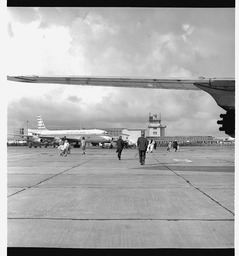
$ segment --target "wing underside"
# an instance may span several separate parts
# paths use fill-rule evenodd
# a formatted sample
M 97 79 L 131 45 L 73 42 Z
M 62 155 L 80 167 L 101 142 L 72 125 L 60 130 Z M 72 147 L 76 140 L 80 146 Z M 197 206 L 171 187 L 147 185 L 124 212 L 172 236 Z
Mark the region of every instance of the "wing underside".
M 29 83 L 36 83 L 69 84 L 77 85 L 96 86 L 123 87 L 132 88 L 140 88 L 163 89 L 169 89 L 190 90 L 200 90 L 194 84 L 198 82 L 207 83 L 208 85 L 208 79 L 160 79 L 138 78 L 128 78 L 106 77 L 50 77 L 28 76 L 8 76 L 8 80 L 13 81 Z

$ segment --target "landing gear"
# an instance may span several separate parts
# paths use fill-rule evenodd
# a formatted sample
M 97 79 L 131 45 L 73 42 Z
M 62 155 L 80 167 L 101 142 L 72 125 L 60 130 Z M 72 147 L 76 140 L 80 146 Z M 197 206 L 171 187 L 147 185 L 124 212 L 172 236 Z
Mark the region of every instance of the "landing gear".
M 78 142 L 76 143 L 75 143 L 73 147 L 76 148 L 80 148 L 80 143 Z
M 226 114 L 222 114 L 219 116 L 223 119 L 216 122 L 221 125 L 223 125 L 218 129 L 221 131 L 225 131 L 225 133 L 231 137 L 235 138 L 235 110 L 228 110 Z

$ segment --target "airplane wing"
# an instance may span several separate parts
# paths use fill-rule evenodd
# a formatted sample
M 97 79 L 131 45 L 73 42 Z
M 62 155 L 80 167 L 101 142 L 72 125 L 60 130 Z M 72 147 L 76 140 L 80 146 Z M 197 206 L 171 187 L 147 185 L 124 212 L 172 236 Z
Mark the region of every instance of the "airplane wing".
M 129 78 L 107 77 L 78 77 L 80 76 L 74 77 L 51 77 L 29 76 L 8 76 L 7 79 L 11 81 L 15 81 L 29 83 L 42 83 L 65 84 L 81 85 L 92 86 L 98 86 L 121 87 L 137 88 L 166 89 L 172 89 L 195 90 L 199 90 L 194 84 L 194 82 L 198 81 L 205 81 L 202 79 L 197 80 L 183 79 L 160 79 L 138 78 Z
M 196 86 L 209 86 L 213 88 L 218 88 L 221 90 L 231 91 L 235 91 L 235 79 L 231 78 L 204 78 L 202 77 L 194 79 L 194 78 L 185 79 L 179 78 L 167 78 L 163 79 L 153 78 L 143 78 L 121 77 L 92 77 L 70 76 L 66 77 L 56 76 L 52 77 L 40 76 L 7 76 L 7 80 L 13 81 L 29 83 L 42 83 L 65 84 L 81 85 L 92 86 L 102 86 L 117 87 L 140 88 L 163 89 L 194 90 L 198 90 L 202 89 Z
M 109 136 L 103 135 L 85 135 L 85 134 L 80 136 L 78 135 L 71 135 L 67 134 L 69 135 L 61 135 L 63 136 L 55 135 L 39 135 L 39 138 L 44 140 L 53 140 L 56 142 L 58 142 L 62 140 L 68 140 L 69 143 L 77 143 L 81 142 L 82 137 L 85 137 L 86 142 L 93 143 L 97 143 L 101 142 L 102 143 L 109 142 L 113 139 Z
M 78 142 L 82 141 L 81 140 L 81 138 L 72 136 L 59 136 L 55 135 L 57 136 L 51 135 L 38 135 L 38 137 L 44 140 L 44 139 L 49 140 L 51 140 L 58 141 L 63 139 L 66 140 L 64 139 L 68 140 L 69 143 Z

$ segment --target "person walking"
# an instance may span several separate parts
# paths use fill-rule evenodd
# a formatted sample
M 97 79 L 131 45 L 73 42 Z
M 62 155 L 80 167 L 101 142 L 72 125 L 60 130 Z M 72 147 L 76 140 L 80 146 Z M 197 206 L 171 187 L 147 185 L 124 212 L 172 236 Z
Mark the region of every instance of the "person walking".
M 58 150 L 60 150 L 60 155 L 62 156 L 63 155 L 64 145 L 62 144 L 58 146 Z
M 61 154 L 63 156 L 67 156 L 68 155 L 69 145 L 70 147 L 68 140 L 65 140 L 63 147 L 63 150 Z
M 85 153 L 86 145 L 85 137 L 82 137 L 81 143 L 82 151 L 82 155 L 86 154 Z
M 175 153 L 178 149 L 178 144 L 177 140 L 174 140 L 173 145 L 174 150 L 175 148 Z
M 151 139 L 148 145 L 147 150 L 147 151 L 145 152 L 150 153 L 148 152 L 153 153 L 153 151 L 155 143 L 153 140 L 154 139 Z
M 141 165 L 144 165 L 145 164 L 146 152 L 148 145 L 148 141 L 145 137 L 145 133 L 143 131 L 141 134 L 141 137 L 138 138 L 137 143 L 138 150 L 139 154 L 139 161 Z
M 150 143 L 149 141 L 147 148 L 146 153 L 149 153 L 150 147 Z
M 155 143 L 153 139 L 151 139 L 149 150 L 150 150 L 150 153 L 153 153 L 154 145 Z
M 154 150 L 156 150 L 157 146 L 157 142 L 155 140 L 154 146 Z
M 170 151 L 170 149 L 172 145 L 172 144 L 169 140 L 167 147 L 167 151 L 171 152 Z
M 117 155 L 119 160 L 121 160 L 121 154 L 125 144 L 123 140 L 122 141 L 122 136 L 119 136 L 119 139 L 116 141 L 117 147 L 116 153 L 119 153 Z

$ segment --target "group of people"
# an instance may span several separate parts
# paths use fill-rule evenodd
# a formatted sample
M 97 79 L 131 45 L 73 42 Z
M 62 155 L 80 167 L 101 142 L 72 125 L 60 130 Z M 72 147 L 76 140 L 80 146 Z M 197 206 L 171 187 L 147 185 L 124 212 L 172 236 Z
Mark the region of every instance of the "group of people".
M 145 163 L 146 153 L 150 152 L 152 153 L 155 148 L 155 144 L 156 144 L 152 139 L 149 144 L 148 140 L 145 137 L 145 133 L 141 133 L 141 137 L 139 137 L 137 141 L 137 145 L 139 156 L 139 160 L 141 165 L 144 165 Z M 117 148 L 116 152 L 119 160 L 121 160 L 121 157 L 122 151 L 124 147 L 124 141 L 122 140 L 122 136 L 119 136 L 119 138 L 116 143 L 117 143 Z
M 145 138 L 145 134 L 143 131 L 137 141 L 137 145 L 139 157 L 139 161 L 141 165 L 145 165 L 146 153 L 152 153 L 155 148 L 156 150 L 156 142 L 151 139 L 150 142 Z M 61 151 L 60 155 L 63 156 L 67 156 L 71 151 L 71 147 L 67 139 L 65 139 L 61 145 L 57 148 Z M 125 142 L 123 141 L 122 136 L 119 136 L 119 138 L 116 142 L 117 146 L 117 150 L 116 151 L 118 159 L 121 160 L 121 155 L 123 150 L 125 146 Z M 175 153 L 179 148 L 179 146 L 177 140 L 176 140 L 172 142 L 174 143 L 169 142 L 168 144 L 167 151 L 170 151 L 171 147 L 175 149 Z M 84 136 L 81 140 L 82 155 L 86 154 L 85 153 L 86 147 L 86 142 Z
M 60 144 L 58 147 L 59 150 L 61 151 L 60 156 L 66 156 L 71 153 L 71 146 L 68 140 L 66 139 L 64 139 Z M 86 154 L 85 153 L 86 147 L 86 142 L 84 136 L 81 140 L 82 155 Z
M 176 150 L 175 151 L 175 152 L 179 150 L 179 146 L 177 140 L 174 140 L 173 143 L 171 142 L 168 143 L 167 147 L 167 151 L 171 152 L 170 151 L 171 147 Z
M 141 134 L 141 138 L 140 136 L 137 141 L 137 145 L 139 157 L 139 161 L 141 165 L 145 165 L 146 153 L 152 153 L 155 148 L 156 150 L 156 142 L 151 139 L 150 142 L 145 138 L 145 134 L 143 131 Z M 124 140 L 123 142 L 122 137 L 121 135 L 117 141 L 117 148 L 116 152 L 119 160 L 121 160 L 121 156 L 123 148 L 124 148 Z M 171 147 L 175 149 L 175 152 L 179 150 L 179 145 L 177 141 L 178 140 L 174 140 L 176 141 L 170 142 L 169 141 L 167 149 L 169 152 Z
M 71 147 L 68 141 L 69 140 L 64 140 L 64 142 L 62 141 L 58 147 L 58 149 L 59 149 L 61 153 L 59 154 L 62 156 L 67 156 L 69 153 L 70 155 Z

